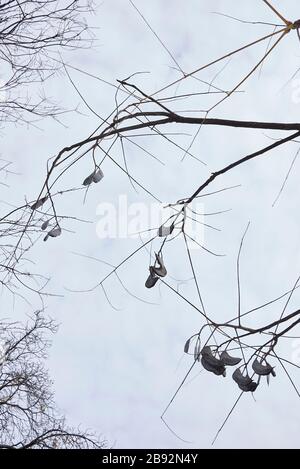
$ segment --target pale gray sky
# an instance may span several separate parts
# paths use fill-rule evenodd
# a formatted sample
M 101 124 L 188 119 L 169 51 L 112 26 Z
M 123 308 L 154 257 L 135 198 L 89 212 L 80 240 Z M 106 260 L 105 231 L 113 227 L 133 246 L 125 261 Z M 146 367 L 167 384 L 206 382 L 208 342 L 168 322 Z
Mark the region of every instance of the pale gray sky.
M 149 255 L 143 250 L 120 270 L 120 276 L 131 292 L 152 304 L 139 301 L 126 293 L 113 276 L 104 286 L 116 310 L 112 308 L 100 288 L 88 293 L 72 293 L 64 289 L 84 289 L 92 287 L 110 271 L 107 266 L 72 254 L 77 252 L 117 264 L 140 244 L 139 240 L 101 240 L 96 233 L 98 205 L 105 202 L 118 203 L 119 194 L 127 194 L 129 202 L 153 203 L 151 198 L 141 191 L 136 195 L 123 173 L 106 161 L 103 167 L 105 176 L 102 182 L 90 190 L 84 205 L 82 193 L 62 197 L 58 203 L 60 212 L 90 220 L 91 224 L 69 223 L 66 227 L 74 231 L 45 243 L 40 242 L 31 250 L 38 271 L 52 276 L 51 291 L 64 294 L 64 298 L 47 298 L 47 311 L 59 321 L 60 329 L 53 342 L 49 364 L 55 387 L 57 403 L 71 422 L 99 431 L 117 448 L 210 448 L 212 439 L 239 393 L 230 376 L 225 379 L 201 371 L 200 364 L 190 376 L 195 378 L 183 388 L 166 415 L 168 423 L 187 443 L 180 441 L 163 425 L 160 416 L 192 362 L 192 358 L 182 354 L 185 340 L 202 326 L 202 318 L 164 286 L 149 291 L 144 288 Z M 300 271 L 299 245 L 300 231 L 298 220 L 299 200 L 297 163 L 277 206 L 272 206 L 298 145 L 292 142 L 271 154 L 229 173 L 212 186 L 213 190 L 240 183 L 242 187 L 207 198 L 204 204 L 205 212 L 233 209 L 227 213 L 204 220 L 219 228 L 221 232 L 204 229 L 205 246 L 227 257 L 215 257 L 196 249 L 193 255 L 206 310 L 222 320 L 234 316 L 237 306 L 235 262 L 240 240 L 247 223 L 251 221 L 242 256 L 242 309 L 247 310 L 273 298 L 290 289 Z M 261 0 L 248 2 L 191 0 L 183 5 L 180 0 L 134 0 L 186 73 L 246 43 L 271 32 L 272 26 L 245 24 L 211 13 L 220 12 L 250 21 L 279 22 Z M 107 0 L 99 4 L 93 19 L 97 44 L 93 49 L 65 55 L 65 61 L 112 83 L 138 71 L 152 72 L 136 78 L 136 82 L 149 94 L 178 77 L 170 58 L 127 0 Z M 189 195 L 214 171 L 235 160 L 268 144 L 271 138 L 281 137 L 282 133 L 211 127 L 203 127 L 191 151 L 207 164 L 206 168 L 188 156 L 182 161 L 183 152 L 156 137 L 146 137 L 137 141 L 166 163 L 164 167 L 132 146 L 127 146 L 128 165 L 133 175 L 163 201 L 172 202 Z M 265 382 L 253 395 L 244 395 L 214 447 L 258 448 L 299 447 L 299 399 L 281 368 L 277 366 L 277 376 L 268 387 Z M 40 123 L 41 129 L 18 127 L 3 130 L 1 156 L 14 162 L 20 176 L 13 176 L 10 183 L 15 192 L 7 190 L 14 204 L 23 201 L 24 195 L 33 200 L 41 185 L 47 159 L 63 147 L 86 137 L 100 122 L 80 102 L 80 110 L 86 115 L 70 114 L 63 117 L 64 127 L 52 122 Z M 256 73 L 243 87 L 246 92 L 233 97 L 214 111 L 210 117 L 298 122 L 300 103 L 293 99 L 295 81 L 284 86 L 299 66 L 300 44 L 295 32 L 291 33 L 265 64 L 260 74 Z M 71 76 L 88 103 L 104 118 L 114 109 L 114 88 L 70 69 Z M 264 43 L 233 57 L 213 84 L 222 88 L 233 87 L 264 53 L 268 44 Z M 191 274 L 181 239 L 167 246 L 165 260 L 171 277 L 188 280 Z M 75 107 L 81 100 L 66 78 L 62 77 L 48 82 L 46 91 L 64 106 Z M 93 169 L 91 159 L 85 159 L 64 179 L 64 187 L 78 186 Z M 273 1 L 290 20 L 296 20 L 299 8 L 297 0 Z M 283 302 L 260 311 L 248 323 L 279 317 Z M 179 290 L 197 304 L 197 298 L 194 283 L 188 282 Z M 226 63 L 222 63 L 198 76 L 210 82 Z M 193 110 L 207 108 L 208 98 L 204 96 L 187 104 Z M 197 128 L 184 127 L 189 136 L 177 137 L 177 141 L 186 148 Z M 178 92 L 204 90 L 203 85 L 189 80 Z M 289 361 L 295 352 L 289 340 L 280 349 Z M 29 313 L 29 307 L 17 300 L 16 310 Z M 121 149 L 119 145 L 112 154 L 122 163 Z M 299 383 L 299 370 L 291 368 L 295 381 Z M 297 305 L 298 293 L 291 302 L 290 311 Z M 186 103 L 179 103 L 179 109 L 186 109 Z M 167 130 L 179 131 L 174 125 Z

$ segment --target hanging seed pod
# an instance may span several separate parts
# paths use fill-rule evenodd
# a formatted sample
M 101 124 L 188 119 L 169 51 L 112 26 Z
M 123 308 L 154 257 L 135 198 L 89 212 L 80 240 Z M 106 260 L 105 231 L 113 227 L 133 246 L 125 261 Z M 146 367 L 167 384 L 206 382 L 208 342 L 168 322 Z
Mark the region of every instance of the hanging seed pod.
M 157 276 L 164 277 L 167 275 L 167 271 L 164 264 L 163 260 L 162 255 L 158 254 L 155 254 L 157 263 L 158 263 L 159 267 L 157 267 L 153 266 L 153 270 Z
M 174 228 L 174 224 L 173 223 L 169 226 L 167 226 L 161 225 L 158 230 L 158 236 L 161 237 L 165 237 L 169 235 L 173 232 Z
M 145 283 L 146 288 L 150 288 L 154 287 L 158 280 L 158 277 L 152 277 L 150 274 Z
M 50 237 L 56 237 L 60 236 L 62 231 L 60 227 L 58 226 L 55 228 L 54 228 L 48 232 L 45 238 L 44 237 L 44 241 L 48 241 L 46 240 Z
M 99 168 L 94 171 L 90 175 L 86 177 L 82 184 L 85 186 L 89 186 L 92 182 L 97 183 L 104 177 L 104 175 L 103 171 Z
M 60 227 L 59 226 L 55 228 L 50 231 L 49 231 L 48 235 L 51 237 L 58 237 L 60 235 L 62 231 Z
M 31 205 L 31 209 L 34 210 L 38 209 L 39 208 L 48 200 L 48 196 L 45 196 L 45 197 L 38 199 L 35 203 Z
M 96 170 L 93 174 L 92 180 L 94 183 L 98 183 L 104 176 L 104 173 L 103 172 L 99 167 L 98 170 Z
M 237 357 L 233 357 L 228 354 L 228 352 L 224 351 L 223 351 L 220 356 L 220 360 L 222 361 L 224 365 L 233 366 L 234 366 L 241 362 L 241 358 Z
M 94 171 L 93 173 L 89 175 L 89 176 L 85 178 L 82 184 L 85 186 L 89 186 L 93 181 Z
M 217 375 L 221 375 L 226 376 L 226 370 L 224 365 L 222 361 L 213 356 L 212 352 L 209 346 L 204 346 L 201 352 L 202 357 L 201 358 L 201 362 L 204 368 L 208 371 L 212 372 Z
M 225 378 L 226 374 L 226 370 L 224 365 L 222 364 L 218 365 L 214 364 L 213 365 L 210 361 L 207 356 L 202 356 L 201 359 L 201 363 L 204 368 L 208 371 L 212 372 L 216 375 L 223 375 Z
M 50 220 L 46 220 L 46 222 L 45 220 L 41 226 L 41 228 L 43 231 L 48 227 Z
M 145 283 L 146 288 L 150 288 L 154 287 L 157 282 L 159 278 L 155 273 L 152 266 L 151 265 L 149 269 L 150 273 Z
M 258 383 L 254 382 L 249 376 L 250 375 L 243 376 L 239 368 L 234 371 L 234 372 L 232 376 L 233 380 L 237 383 L 240 389 L 245 392 L 253 392 L 257 389 Z
M 257 374 L 260 376 L 267 376 L 271 374 L 272 374 L 275 378 L 276 374 L 273 367 L 269 364 L 266 361 L 266 365 L 263 365 L 261 362 L 260 363 L 256 357 L 254 361 L 252 364 L 252 368 L 256 374 Z
M 224 363 L 220 360 L 215 357 L 212 353 L 211 348 L 208 346 L 204 346 L 201 352 L 202 358 L 203 356 L 206 360 L 208 362 L 213 366 L 219 366 L 224 367 Z

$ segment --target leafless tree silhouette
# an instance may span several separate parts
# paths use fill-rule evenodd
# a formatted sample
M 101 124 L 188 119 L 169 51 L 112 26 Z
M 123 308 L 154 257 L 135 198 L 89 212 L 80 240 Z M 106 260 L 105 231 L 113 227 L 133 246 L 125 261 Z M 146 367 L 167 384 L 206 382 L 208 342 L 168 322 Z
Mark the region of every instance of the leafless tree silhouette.
M 83 15 L 92 10 L 92 2 L 88 0 L 59 0 L 40 1 L 30 0 L 9 0 L 0 2 L 0 60 L 1 64 L 0 103 L 0 121 L 18 122 L 27 121 L 32 117 L 39 118 L 46 116 L 58 116 L 62 111 L 55 104 L 50 102 L 42 89 L 37 97 L 32 96 L 31 86 L 35 83 L 43 82 L 55 73 L 59 67 L 59 52 L 65 48 L 72 49 L 89 46 L 92 35 Z
M 68 427 L 64 419 L 56 409 L 51 388 L 52 384 L 44 363 L 47 356 L 47 349 L 50 345 L 49 334 L 56 333 L 57 327 L 51 319 L 47 319 L 42 311 L 36 311 L 25 325 L 15 322 L 1 321 L 0 326 L 1 358 L 0 371 L 0 448 L 9 448 L 22 449 L 37 448 L 44 449 L 55 448 L 59 449 L 64 448 L 103 448 L 106 443 L 90 433 Z
M 21 123 L 30 122 L 33 118 L 56 117 L 63 111 L 49 101 L 45 94 L 36 100 L 29 88 L 34 84 L 41 83 L 58 71 L 61 66 L 58 55 L 62 49 L 73 49 L 90 45 L 92 36 L 85 19 L 84 14 L 92 11 L 92 1 L 73 0 L 69 1 L 59 0 L 40 1 L 30 0 L 9 0 L 0 2 L 0 62 L 1 66 L 0 101 L 0 121 L 3 125 L 7 122 Z M 105 448 L 105 441 L 93 433 L 84 431 L 80 428 L 72 428 L 67 425 L 64 417 L 55 406 L 52 385 L 45 363 L 47 356 L 47 349 L 51 343 L 49 335 L 56 333 L 57 325 L 40 310 L 33 313 L 26 323 L 5 319 L 2 311 L 0 321 L 0 448 L 28 449 L 33 448 Z M 36 241 L 35 237 L 42 229 L 51 228 L 51 217 L 45 222 L 40 202 L 32 206 L 34 217 L 27 223 L 28 202 L 20 207 L 13 207 L 6 199 L 5 204 L 10 206 L 9 212 L 0 220 L 1 286 L 7 291 L 22 298 L 24 290 L 36 292 L 43 302 L 43 290 L 49 280 L 39 274 L 31 273 L 20 265 L 19 260 L 25 256 Z M 14 172 L 12 165 L 9 161 L 0 159 L 1 186 L 6 186 L 6 181 Z M 26 242 L 14 248 L 21 234 L 25 234 Z

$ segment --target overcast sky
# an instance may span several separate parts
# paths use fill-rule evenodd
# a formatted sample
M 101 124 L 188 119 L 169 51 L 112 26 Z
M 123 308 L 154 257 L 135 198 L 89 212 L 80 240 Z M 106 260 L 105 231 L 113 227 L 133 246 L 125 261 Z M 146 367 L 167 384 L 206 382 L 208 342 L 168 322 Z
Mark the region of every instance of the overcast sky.
M 192 357 L 183 354 L 184 342 L 204 324 L 198 313 L 164 286 L 147 291 L 143 285 L 148 274 L 149 252 L 142 250 L 120 269 L 119 274 L 127 289 L 144 302 L 127 293 L 113 275 L 105 284 L 109 303 L 100 287 L 88 293 L 73 293 L 68 290 L 90 289 L 110 271 L 108 265 L 73 254 L 91 256 L 116 265 L 141 244 L 139 239 L 102 239 L 96 234 L 103 204 L 111 204 L 119 212 L 120 196 L 127 197 L 128 204 L 141 203 L 147 210 L 154 200 L 140 189 L 135 192 L 125 174 L 108 161 L 104 161 L 104 181 L 91 189 L 84 204 L 82 192 L 62 197 L 58 202 L 59 212 L 87 220 L 92 223 L 69 222 L 61 238 L 38 243 L 31 252 L 39 272 L 51 276 L 51 291 L 65 296 L 47 299 L 47 310 L 61 325 L 50 352 L 49 367 L 55 385 L 56 401 L 70 422 L 98 431 L 116 448 L 207 448 L 239 393 L 229 374 L 226 379 L 201 371 L 201 366 L 196 367 L 166 414 L 168 424 L 187 444 L 175 437 L 161 421 L 160 416 L 192 363 Z M 221 230 L 206 228 L 201 233 L 206 247 L 227 256 L 215 257 L 199 249 L 193 249 L 193 258 L 206 310 L 221 321 L 233 317 L 237 311 L 236 258 L 241 237 L 249 220 L 250 226 L 242 253 L 241 270 L 242 311 L 249 310 L 291 289 L 300 271 L 299 247 L 300 243 L 298 162 L 294 167 L 282 196 L 273 209 L 272 205 L 298 148 L 297 143 L 290 143 L 265 157 L 238 168 L 214 183 L 212 191 L 237 184 L 241 187 L 205 198 L 197 208 L 207 212 L 231 210 L 217 216 L 206 217 L 204 221 Z M 245 20 L 278 23 L 278 19 L 261 0 L 248 2 L 191 0 L 183 4 L 180 0 L 134 0 L 136 4 L 186 73 L 226 53 L 273 31 L 273 26 L 246 24 L 212 13 L 219 12 Z M 270 138 L 281 138 L 282 133 L 203 126 L 190 151 L 207 165 L 187 156 L 181 161 L 185 152 L 156 136 L 139 137 L 134 140 L 162 161 L 164 165 L 130 143 L 125 141 L 127 161 L 131 174 L 163 202 L 170 203 L 190 195 L 214 171 L 237 159 L 270 143 Z M 113 84 L 137 71 L 150 72 L 136 77 L 136 83 L 150 94 L 180 76 L 170 57 L 127 0 L 105 0 L 97 5 L 96 14 L 90 20 L 95 28 L 96 43 L 93 49 L 81 50 L 63 56 L 68 63 Z M 87 109 L 66 77 L 57 77 L 47 83 L 46 92 L 62 105 L 71 109 L 80 104 L 80 113 L 70 113 L 63 117 L 64 126 L 50 121 L 39 122 L 39 127 L 8 127 L 2 130 L 1 156 L 13 162 L 20 176 L 11 176 L 9 193 L 13 203 L 23 202 L 25 194 L 31 201 L 37 195 L 46 169 L 46 161 L 63 147 L 89 136 L 100 120 Z M 216 442 L 215 447 L 258 448 L 299 447 L 299 398 L 281 367 L 277 364 L 277 377 L 267 386 L 265 380 L 254 395 L 245 394 Z M 210 116 L 235 119 L 298 122 L 300 103 L 297 99 L 297 79 L 288 82 L 299 67 L 300 45 L 296 33 L 292 32 L 263 66 L 241 89 L 246 92 L 234 96 L 212 112 Z M 229 90 L 255 65 L 265 52 L 267 44 L 262 43 L 202 73 L 198 77 L 209 82 L 215 77 L 214 86 Z M 71 76 L 86 100 L 103 118 L 115 108 L 114 88 L 69 68 Z M 164 257 L 172 285 L 192 277 L 182 238 L 166 246 Z M 86 158 L 64 179 L 62 187 L 77 187 L 93 169 L 91 158 Z M 193 110 L 196 115 L 212 103 L 211 98 L 201 96 L 187 102 L 172 103 L 175 110 Z M 282 302 L 257 312 L 247 324 L 261 324 L 278 317 L 283 306 Z M 178 127 L 168 126 L 168 132 L 184 132 L 189 135 L 174 136 L 174 141 L 187 149 L 198 127 Z M 273 2 L 291 20 L 297 20 L 298 1 L 294 0 Z M 279 352 L 289 360 L 294 360 L 299 342 L 286 340 Z M 194 282 L 187 281 L 180 285 L 180 292 L 199 306 Z M 191 79 L 176 91 L 184 93 L 208 90 L 203 84 Z M 18 300 L 16 308 L 22 314 L 30 313 L 30 307 Z M 121 148 L 118 144 L 111 154 L 123 165 Z M 296 307 L 299 294 L 295 294 L 288 308 L 290 313 Z M 299 370 L 289 366 L 292 375 L 299 384 Z M 12 308 L 11 300 L 7 299 L 7 307 Z

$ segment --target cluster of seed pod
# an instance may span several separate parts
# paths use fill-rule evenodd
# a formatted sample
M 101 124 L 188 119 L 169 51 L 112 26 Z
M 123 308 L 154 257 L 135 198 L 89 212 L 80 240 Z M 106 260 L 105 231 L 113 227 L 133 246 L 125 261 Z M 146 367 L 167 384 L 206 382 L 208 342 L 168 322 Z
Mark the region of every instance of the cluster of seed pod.
M 96 167 L 94 171 L 88 176 L 84 180 L 82 184 L 85 186 L 88 186 L 93 183 L 98 183 L 104 176 L 103 172 L 100 167 Z M 61 228 L 57 222 L 55 227 L 50 230 L 46 235 L 43 240 L 46 241 L 50 237 L 54 238 L 60 236 L 62 232 Z M 31 210 L 35 211 L 43 206 L 48 199 L 48 195 L 44 197 L 40 198 L 30 206 Z M 46 230 L 51 220 L 49 219 L 42 223 L 41 228 L 43 231 Z
M 57 223 L 47 234 L 44 238 L 43 240 L 46 241 L 50 237 L 54 238 L 60 236 L 62 232 L 61 228 Z M 48 195 L 44 197 L 39 199 L 31 205 L 30 209 L 34 211 L 36 210 L 43 206 L 46 201 L 48 200 Z M 49 220 L 46 220 L 42 223 L 41 228 L 43 231 L 46 230 L 51 220 L 52 219 L 47 219 Z
M 204 368 L 208 371 L 212 372 L 217 375 L 221 375 L 225 377 L 226 375 L 226 366 L 234 366 L 238 364 L 241 360 L 240 358 L 230 356 L 227 351 L 222 352 L 219 359 L 214 356 L 212 352 L 211 347 L 207 346 L 204 346 L 200 353 L 201 357 L 201 362 Z
M 49 237 L 53 237 L 52 238 L 60 236 L 62 232 L 61 228 L 58 223 L 50 230 L 49 230 L 43 240 L 46 241 Z M 44 232 L 48 227 L 50 222 L 51 222 L 51 218 L 44 221 L 41 226 L 41 228 Z
M 167 271 L 165 266 L 163 260 L 162 254 L 158 253 L 159 254 L 155 253 L 155 256 L 156 260 L 154 264 L 154 265 L 149 267 L 149 275 L 145 283 L 146 288 L 150 288 L 154 287 L 160 277 L 164 277 L 167 275 Z
M 214 354 L 211 347 L 206 345 L 200 350 L 196 346 L 195 359 L 200 360 L 204 369 L 215 374 L 216 375 L 226 377 L 226 366 L 236 366 L 241 362 L 241 358 L 232 356 L 226 351 L 222 351 L 218 359 Z M 258 381 L 256 382 L 248 375 L 248 371 L 245 376 L 241 371 L 241 367 L 236 368 L 232 375 L 232 378 L 243 392 L 254 392 L 259 384 L 261 376 L 266 376 L 268 380 L 270 375 L 276 376 L 274 369 L 264 358 L 259 360 L 257 356 L 252 363 L 253 374 L 258 375 Z M 185 347 L 185 352 L 188 352 L 189 344 L 189 340 Z

